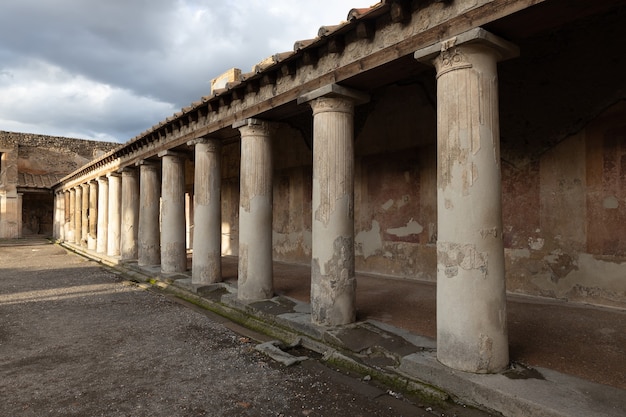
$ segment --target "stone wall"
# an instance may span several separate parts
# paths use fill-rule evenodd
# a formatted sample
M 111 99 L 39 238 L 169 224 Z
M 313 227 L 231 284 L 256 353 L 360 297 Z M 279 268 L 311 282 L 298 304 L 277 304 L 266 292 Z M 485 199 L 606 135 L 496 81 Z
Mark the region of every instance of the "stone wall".
M 22 133 L 0 131 L 0 238 L 13 238 L 31 234 L 51 235 L 52 231 L 52 194 L 43 190 L 32 190 L 27 187 L 19 188 L 18 173 L 41 175 L 53 174 L 58 177 L 68 174 L 95 158 L 120 145 L 116 143 L 92 141 L 61 137 Z

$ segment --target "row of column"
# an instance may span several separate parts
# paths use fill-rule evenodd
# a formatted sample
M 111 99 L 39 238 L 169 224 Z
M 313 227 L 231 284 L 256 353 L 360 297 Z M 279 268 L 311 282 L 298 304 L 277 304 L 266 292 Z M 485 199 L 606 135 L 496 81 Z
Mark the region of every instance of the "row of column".
M 437 73 L 437 182 L 438 232 L 437 255 L 437 358 L 452 368 L 474 372 L 495 372 L 509 365 L 501 215 L 500 167 L 497 86 L 497 61 L 517 54 L 517 48 L 481 29 L 476 29 L 415 53 L 415 58 L 435 66 Z M 171 151 L 159 153 L 162 160 L 162 184 L 155 164 L 147 161 L 139 163 L 140 177 L 138 182 L 134 169 L 123 170 L 121 178 L 117 173 L 98 179 L 97 199 L 90 198 L 95 192 L 95 183 L 72 188 L 56 205 L 65 209 L 65 222 L 74 226 L 65 230 L 65 239 L 123 259 L 137 258 L 140 265 L 161 265 L 162 272 L 179 272 L 186 270 L 184 196 L 184 156 Z M 354 106 L 369 99 L 365 94 L 334 85 L 330 85 L 300 97 L 298 103 L 308 103 L 313 111 L 313 157 L 311 307 L 312 322 L 320 325 L 335 326 L 354 322 L 356 318 L 354 256 Z M 272 123 L 247 118 L 233 126 L 241 132 L 241 168 L 240 179 L 238 297 L 243 300 L 267 299 L 273 296 L 272 271 Z M 194 211 L 195 240 L 191 281 L 199 284 L 221 281 L 220 149 L 217 140 L 199 139 L 188 143 L 195 146 Z M 97 212 L 97 232 L 92 226 Z

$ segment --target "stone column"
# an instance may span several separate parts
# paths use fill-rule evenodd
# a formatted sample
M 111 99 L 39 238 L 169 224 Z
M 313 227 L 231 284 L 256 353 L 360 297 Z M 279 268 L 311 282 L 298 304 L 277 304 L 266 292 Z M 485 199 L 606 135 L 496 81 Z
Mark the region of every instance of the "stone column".
M 75 200 L 74 223 L 74 244 L 80 245 L 81 241 L 82 223 L 82 188 L 79 184 L 78 186 L 74 187 L 75 192 L 75 196 L 76 202 Z
M 53 220 L 53 239 L 56 241 L 60 241 L 60 225 L 61 211 L 60 202 L 61 198 L 58 192 L 54 194 L 54 201 L 53 205 L 54 209 Z
M 76 189 L 72 187 L 69 191 L 69 224 L 67 237 L 67 241 L 71 243 L 75 243 L 75 234 L 76 218 L 75 214 L 76 206 Z
M 89 227 L 89 193 L 90 191 L 89 184 L 81 184 L 82 190 L 82 205 L 81 212 L 82 216 L 81 223 L 81 234 L 80 243 L 82 247 L 87 247 L 87 243 Z
M 96 251 L 99 253 L 106 253 L 108 244 L 108 202 L 109 192 L 108 181 L 106 177 L 100 177 L 97 179 L 98 183 L 98 201 L 97 234 Z
M 140 171 L 140 180 L 139 203 L 140 204 L 138 230 L 138 264 L 143 266 L 160 264 L 160 196 L 161 182 L 159 177 L 158 164 L 144 160 L 137 163 Z
M 117 173 L 107 173 L 109 187 L 108 210 L 108 226 L 107 249 L 107 256 L 120 256 L 120 243 L 121 221 L 121 175 Z
M 89 212 L 88 227 L 87 248 L 90 250 L 96 250 L 97 244 L 98 216 L 98 184 L 97 180 L 93 180 L 89 182 Z
M 185 159 L 184 155 L 171 151 L 163 151 L 158 154 L 162 159 L 162 186 L 161 240 L 161 271 L 167 273 L 184 272 L 187 266 L 186 247 L 185 212 Z
M 221 149 L 219 140 L 211 139 L 198 139 L 187 143 L 195 146 L 194 197 L 194 234 L 192 268 L 192 284 L 208 284 L 222 281 L 221 270 Z
M 298 103 L 308 102 L 313 110 L 313 147 L 312 246 L 311 297 L 312 321 L 318 325 L 335 326 L 354 322 L 356 318 L 356 281 L 354 273 L 354 174 L 353 122 L 354 105 L 369 100 L 367 95 L 335 85 L 329 85 L 299 98 Z
M 71 242 L 71 213 L 70 208 L 71 194 L 69 190 L 65 190 L 67 191 L 63 191 L 64 201 L 64 219 L 63 223 L 64 235 L 64 241 Z
M 497 372 L 507 367 L 509 362 L 502 230 L 498 100 L 497 61 L 517 54 L 517 47 L 478 28 L 416 53 L 415 58 L 431 60 L 437 71 L 438 214 L 437 271 L 437 357 L 440 362 L 455 369 L 480 373 Z
M 139 186 L 137 170 L 133 168 L 124 168 L 122 171 L 122 203 L 121 208 L 122 212 L 121 227 L 121 244 L 120 251 L 122 260 L 129 260 L 137 258 L 138 250 L 138 234 L 139 212 Z
M 247 119 L 232 126 L 239 129 L 241 134 L 240 198 L 239 217 L 239 248 L 238 271 L 238 298 L 244 300 L 268 299 L 273 296 L 272 234 L 272 212 L 273 170 L 271 146 L 271 125 L 266 122 L 254 119 Z
M 22 217 L 23 209 L 23 193 L 17 193 L 17 208 L 15 212 L 15 216 L 17 223 L 17 237 L 22 239 L 23 235 L 23 221 Z

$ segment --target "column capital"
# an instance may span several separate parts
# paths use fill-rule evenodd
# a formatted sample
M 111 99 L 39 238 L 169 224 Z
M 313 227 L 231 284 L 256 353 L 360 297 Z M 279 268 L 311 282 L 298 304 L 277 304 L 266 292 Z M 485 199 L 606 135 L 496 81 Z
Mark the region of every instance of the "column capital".
M 179 152 L 170 150 L 166 150 L 158 153 L 157 156 L 161 158 L 168 156 L 177 157 L 177 158 L 186 159 L 188 158 L 188 155 L 182 152 Z
M 414 58 L 419 61 L 424 63 L 433 64 L 433 60 L 441 55 L 444 61 L 443 66 L 448 66 L 453 68 L 462 61 L 459 52 L 456 48 L 463 45 L 482 45 L 494 49 L 498 56 L 498 61 L 510 59 L 519 56 L 519 49 L 516 45 L 497 36 L 489 32 L 482 28 L 478 27 L 462 33 L 446 40 L 440 41 L 428 47 L 422 48 L 414 53 Z M 463 66 L 463 67 L 467 67 L 467 63 Z
M 239 129 L 242 134 L 255 135 L 255 134 L 268 135 L 272 133 L 276 128 L 276 123 L 256 118 L 248 118 L 237 122 L 232 125 L 232 128 Z
M 80 184 L 80 186 L 84 189 L 85 189 L 89 187 L 89 183 L 88 182 L 86 183 Z
M 203 138 L 198 138 L 188 141 L 186 145 L 191 146 L 202 145 L 206 146 L 206 151 L 211 152 L 218 152 L 221 148 L 221 142 L 219 139 L 202 137 Z
M 131 174 L 136 172 L 136 170 L 135 166 L 125 166 L 125 167 L 118 169 L 117 172 L 119 174 L 123 174 L 121 175 L 127 174 Z
M 159 165 L 157 162 L 145 159 L 144 159 L 137 161 L 135 164 L 135 166 L 141 167 L 142 166 L 148 166 L 155 167 Z
M 299 104 L 307 103 L 319 98 L 325 97 L 328 98 L 340 98 L 352 101 L 354 105 L 364 104 L 370 100 L 370 95 L 361 91 L 341 86 L 333 83 L 317 89 L 298 97 L 297 102 Z
M 121 175 L 119 172 L 110 172 L 106 174 L 106 176 L 107 178 L 116 177 L 118 178 L 122 176 Z

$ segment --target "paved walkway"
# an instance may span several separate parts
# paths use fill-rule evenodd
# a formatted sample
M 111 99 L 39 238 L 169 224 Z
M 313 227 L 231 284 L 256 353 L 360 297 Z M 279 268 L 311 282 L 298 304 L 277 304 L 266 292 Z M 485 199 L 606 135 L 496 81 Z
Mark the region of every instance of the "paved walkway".
M 257 351 L 256 340 L 270 340 L 205 310 L 192 306 L 167 293 L 148 292 L 127 283 L 119 273 L 43 241 L 22 240 L 18 242 L 0 242 L 0 417 L 104 416 L 109 417 L 234 416 L 319 416 L 330 417 L 363 416 L 393 417 L 402 416 L 433 416 L 426 408 L 436 409 L 438 415 L 469 417 L 488 417 L 487 413 L 455 406 L 416 404 L 389 394 L 383 387 L 334 371 L 315 360 L 307 360 L 299 366 L 281 366 Z M 299 356 L 312 353 L 301 349 L 293 352 Z
M 453 371 L 438 364 L 429 350 L 435 347 L 436 319 L 435 284 L 358 274 L 357 299 L 358 320 L 365 325 L 336 331 L 314 328 L 306 314 L 306 307 L 309 300 L 310 275 L 308 266 L 274 263 L 275 291 L 282 299 L 254 305 L 240 305 L 232 293 L 236 284 L 237 262 L 236 257 L 223 257 L 223 274 L 227 290 L 212 293 L 216 289 L 190 287 L 189 273 L 158 278 L 187 290 L 233 311 L 238 309 L 267 321 L 278 320 L 280 326 L 293 328 L 318 340 L 330 340 L 350 352 L 359 353 L 386 343 L 379 336 L 391 328 L 392 334 L 403 334 L 422 354 L 404 345 L 396 353 L 396 372 L 414 375 L 420 380 L 441 388 L 461 398 L 466 394 L 479 403 L 490 402 L 499 410 L 511 410 L 511 415 L 567 415 L 626 416 L 626 311 L 529 297 L 510 296 L 508 302 L 508 320 L 511 358 L 522 371 L 515 376 L 481 376 Z M 129 263 L 124 270 L 139 271 L 146 277 L 159 277 L 158 268 L 141 270 Z M 117 260 L 99 257 L 103 261 L 115 265 Z M 522 378 L 527 380 L 519 383 L 511 378 Z M 289 299 L 302 304 L 294 306 Z M 393 337 L 386 334 L 383 339 Z

